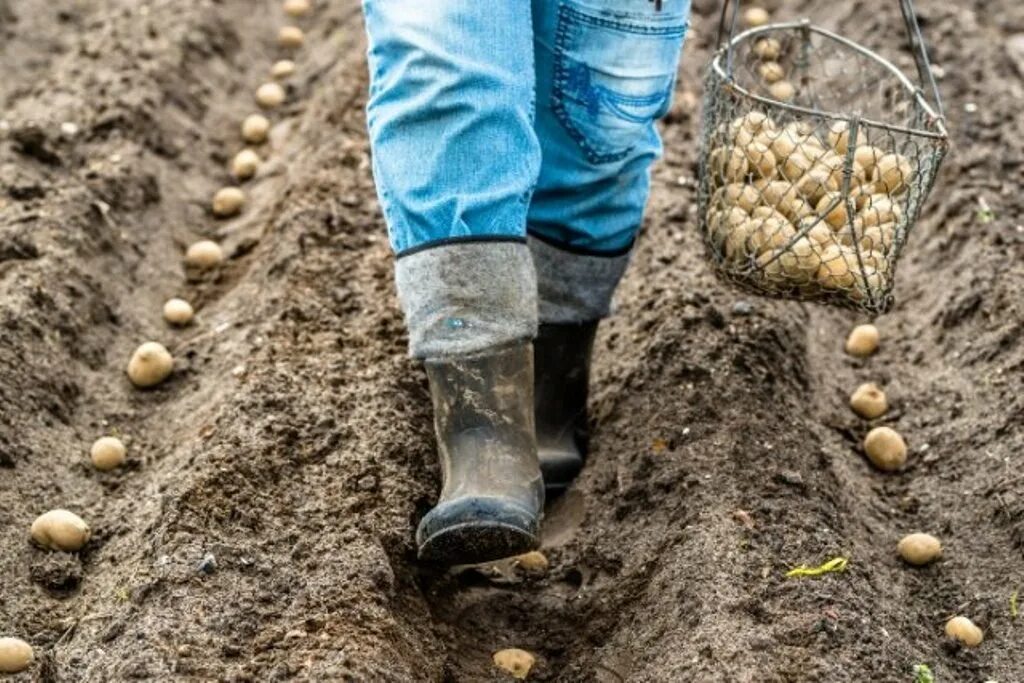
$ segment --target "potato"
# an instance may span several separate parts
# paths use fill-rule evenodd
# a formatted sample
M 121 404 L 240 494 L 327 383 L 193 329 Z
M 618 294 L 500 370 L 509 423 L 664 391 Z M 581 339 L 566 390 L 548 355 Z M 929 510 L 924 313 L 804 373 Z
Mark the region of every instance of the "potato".
M 760 196 L 756 188 L 749 185 L 738 183 L 731 183 L 720 189 L 715 193 L 722 193 L 721 200 L 726 207 L 737 206 L 749 213 L 757 205 Z
M 864 447 L 867 457 L 876 468 L 887 472 L 899 470 L 905 463 L 907 458 L 907 446 L 901 435 L 891 428 L 882 426 L 872 429 L 865 438 Z
M 759 75 L 765 82 L 770 84 L 778 82 L 785 78 L 785 71 L 781 65 L 774 61 L 767 61 L 760 64 L 757 69 Z
M 779 249 L 771 249 L 760 254 L 757 259 L 757 265 L 764 279 L 770 282 L 782 284 L 787 282 L 788 278 L 787 270 L 782 261 L 784 255 L 784 251 Z
M 825 248 L 821 254 L 821 263 L 816 274 L 816 280 L 821 286 L 829 289 L 848 288 L 854 284 L 854 275 L 850 265 L 850 255 L 838 245 L 833 245 Z
M 886 413 L 888 409 L 887 399 L 883 390 L 877 385 L 873 383 L 866 383 L 860 385 L 853 393 L 850 398 L 850 408 L 860 416 L 867 419 L 875 419 Z
M 310 0 L 284 0 L 282 7 L 283 11 L 290 16 L 296 17 L 305 16 L 310 12 L 311 8 Z
M 769 218 L 775 219 L 784 223 L 789 221 L 787 217 L 775 208 L 768 206 L 758 206 L 750 213 L 750 218 L 759 223 Z
M 814 163 L 799 151 L 794 151 L 782 159 L 781 173 L 784 177 L 792 182 L 796 182 L 814 167 Z
M 493 663 L 499 668 L 510 674 L 514 679 L 525 680 L 537 660 L 530 652 L 516 648 L 511 648 L 498 651 L 493 654 Z
M 893 224 L 886 224 L 886 226 L 875 226 L 866 228 L 861 232 L 858 244 L 860 248 L 863 252 L 878 252 L 885 253 L 892 247 L 892 243 L 894 232 L 889 227 Z
M 847 209 L 847 203 L 842 194 L 836 191 L 829 191 L 824 194 L 818 202 L 816 206 L 816 212 L 824 217 L 825 222 L 835 229 L 838 229 L 849 223 L 849 215 Z
M 877 272 L 888 275 L 890 268 L 889 260 L 882 252 L 869 250 L 861 253 L 861 259 L 865 265 L 873 267 Z
M 903 537 L 897 544 L 897 550 L 904 561 L 915 566 L 922 566 L 932 562 L 941 556 L 942 548 L 939 539 L 929 534 L 923 533 L 913 533 Z
M 126 458 L 126 449 L 122 441 L 115 437 L 101 437 L 94 442 L 90 450 L 90 458 L 95 468 L 102 471 L 109 471 L 123 464 Z
M 34 662 L 34 653 L 32 647 L 26 642 L 20 639 L 12 637 L 1 637 L 0 642 L 0 673 L 18 673 L 28 668 Z
M 865 265 L 862 269 L 857 270 L 855 265 L 854 275 L 855 277 L 855 289 L 849 293 L 854 300 L 861 301 L 865 299 L 874 299 L 881 295 L 888 286 L 888 278 L 882 273 L 870 266 Z
M 862 202 L 863 206 L 858 210 L 858 215 L 862 220 L 865 227 L 870 227 L 892 222 L 899 222 L 902 217 L 902 207 L 885 194 L 871 194 Z
M 783 161 L 791 154 L 795 152 L 802 152 L 803 146 L 813 146 L 812 139 L 809 127 L 799 122 L 790 122 L 774 135 L 771 145 L 772 150 L 778 160 Z
M 798 232 L 805 224 L 809 223 L 813 225 L 807 232 L 806 237 L 823 248 L 835 244 L 835 238 L 834 234 L 828 225 L 823 221 L 816 222 L 817 217 L 805 217 L 798 225 Z
M 187 265 L 197 267 L 203 269 L 208 269 L 220 265 L 224 259 L 223 251 L 217 243 L 209 240 L 202 240 L 189 246 L 186 252 L 184 259 Z
M 871 355 L 878 349 L 880 341 L 880 336 L 878 328 L 872 324 L 863 324 L 855 327 L 850 333 L 845 344 L 845 349 L 848 354 L 857 357 L 866 357 Z
M 172 325 L 182 326 L 186 325 L 193 319 L 194 313 L 193 307 L 185 300 L 178 298 L 173 298 L 164 303 L 163 314 L 165 320 Z
M 733 263 L 737 263 L 749 256 L 748 249 L 749 249 L 748 242 L 758 228 L 758 224 L 753 221 L 748 220 L 742 224 L 733 228 L 726 237 L 724 243 L 724 254 L 727 259 Z
M 871 177 L 874 171 L 877 161 L 885 155 L 883 151 L 876 147 L 869 145 L 862 145 L 855 148 L 854 159 L 864 169 L 867 179 Z
M 775 126 L 771 120 L 766 114 L 757 111 L 753 111 L 733 120 L 730 124 L 730 131 L 733 136 L 740 130 L 745 130 L 755 135 L 763 130 L 773 130 Z
M 40 516 L 32 523 L 30 531 L 32 539 L 43 548 L 68 552 L 75 552 L 81 549 L 87 542 L 91 534 L 89 527 L 79 516 L 69 511 L 61 509 L 56 509 L 47 512 Z
M 229 217 L 238 214 L 241 210 L 245 201 L 245 194 L 239 187 L 225 187 L 217 191 L 213 198 L 211 207 L 215 216 L 220 217 Z
M 294 26 L 284 26 L 279 29 L 278 36 L 278 44 L 282 47 L 292 49 L 298 48 L 302 46 L 304 42 L 304 33 L 301 28 Z
M 127 367 L 127 373 L 131 382 L 136 386 L 144 388 L 154 386 L 167 378 L 173 369 L 173 358 L 164 346 L 156 342 L 146 342 L 137 348 L 131 358 Z
M 785 247 L 795 236 L 795 228 L 787 221 L 774 218 L 767 218 L 760 221 L 750 238 L 750 244 L 755 254 L 759 255 L 769 249 Z
M 271 77 L 278 80 L 283 80 L 293 76 L 296 70 L 296 66 L 294 61 L 285 59 L 277 61 L 271 66 L 270 73 Z
M 713 150 L 709 157 L 709 166 L 714 176 L 730 183 L 744 181 L 749 171 L 749 163 L 746 156 L 740 148 L 735 146 L 726 147 L 722 146 Z
M 259 105 L 265 108 L 273 108 L 281 105 L 284 101 L 286 97 L 286 93 L 284 89 L 280 84 L 273 82 L 268 82 L 260 85 L 256 92 L 256 100 Z
M 743 149 L 751 168 L 755 171 L 763 178 L 770 178 L 775 174 L 776 166 L 776 160 L 770 149 L 766 145 L 756 142 L 752 142 Z
M 264 142 L 266 140 L 270 127 L 270 123 L 268 119 L 262 115 L 258 114 L 253 114 L 245 118 L 242 124 L 242 135 L 243 139 L 250 143 L 257 144 Z
M 974 647 L 980 644 L 983 639 L 983 631 L 978 627 L 969 619 L 963 616 L 955 616 L 946 623 L 945 632 L 948 637 L 955 639 L 965 646 L 970 647 Z
M 743 21 L 746 26 L 750 28 L 758 27 L 767 24 L 771 18 L 765 9 L 756 6 L 752 6 L 745 11 L 743 15 Z
M 828 142 L 832 149 L 839 154 L 843 155 L 847 154 L 849 143 L 849 123 L 845 121 L 836 121 L 830 124 L 827 136 Z
M 789 102 L 795 98 L 796 91 L 793 85 L 789 81 L 781 80 L 770 85 L 769 90 L 770 94 L 776 99 L 782 102 Z
M 755 182 L 754 187 L 759 193 L 760 204 L 774 209 L 787 217 L 793 212 L 792 203 L 799 197 L 791 182 L 762 180 L 764 181 Z
M 827 169 L 816 166 L 795 181 L 794 186 L 797 192 L 816 207 L 822 198 L 828 192 L 838 190 L 838 184 Z
M 821 258 L 815 244 L 807 237 L 800 237 L 794 241 L 782 260 L 784 266 L 788 271 L 789 275 L 806 281 L 816 273 L 821 264 Z
M 515 558 L 515 564 L 529 574 L 543 574 L 548 570 L 549 562 L 545 555 L 538 551 L 533 551 L 520 555 Z
M 907 158 L 897 154 L 886 154 L 877 160 L 874 170 L 874 177 L 876 188 L 880 191 L 893 195 L 901 193 L 913 177 L 913 166 Z
M 759 58 L 765 60 L 776 60 L 781 54 L 782 50 L 782 46 L 779 40 L 772 38 L 761 38 L 754 43 L 753 52 Z
M 247 149 L 243 149 L 234 156 L 231 166 L 232 174 L 239 180 L 243 180 L 251 178 L 257 171 L 261 162 L 260 158 L 253 150 Z

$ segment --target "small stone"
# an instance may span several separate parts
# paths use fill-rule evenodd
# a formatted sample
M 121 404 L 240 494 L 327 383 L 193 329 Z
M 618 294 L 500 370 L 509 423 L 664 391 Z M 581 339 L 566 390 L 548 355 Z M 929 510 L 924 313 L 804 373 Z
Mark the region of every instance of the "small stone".
M 747 301 L 742 300 L 734 303 L 731 310 L 734 315 L 741 316 L 748 316 L 752 314 L 754 310 L 754 305 Z
M 79 127 L 75 123 L 71 122 L 63 122 L 60 126 L 61 133 L 64 137 L 71 138 L 77 136 L 79 132 Z
M 211 553 L 207 553 L 197 565 L 196 567 L 196 571 L 202 574 L 209 575 L 213 574 L 217 568 L 217 562 L 215 556 Z
M 776 481 L 787 485 L 800 487 L 804 486 L 804 482 L 800 473 L 789 470 L 784 470 L 777 473 L 775 477 Z

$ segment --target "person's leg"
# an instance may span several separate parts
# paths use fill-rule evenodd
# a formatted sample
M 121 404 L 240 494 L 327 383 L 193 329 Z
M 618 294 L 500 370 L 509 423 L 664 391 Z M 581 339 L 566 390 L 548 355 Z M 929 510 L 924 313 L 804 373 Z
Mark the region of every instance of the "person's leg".
M 535 344 L 537 436 L 548 491 L 564 488 L 581 468 L 585 448 L 586 404 L 590 352 L 598 320 L 608 315 L 614 290 L 624 271 L 641 222 L 649 190 L 649 166 L 661 153 L 661 141 L 654 122 L 669 109 L 681 50 L 689 19 L 689 0 L 662 0 L 660 10 L 649 0 L 533 0 L 537 101 L 536 128 L 544 159 L 528 216 L 528 231 L 538 279 L 540 330 Z
M 475 562 L 524 551 L 535 545 L 542 496 L 532 417 L 532 359 L 528 348 L 537 326 L 537 294 L 534 270 L 525 237 L 526 214 L 540 164 L 540 150 L 533 127 L 533 50 L 530 6 L 514 2 L 482 3 L 477 0 L 440 0 L 414 3 L 389 0 L 364 0 L 371 78 L 368 114 L 375 179 L 396 255 L 396 282 L 410 337 L 410 354 L 427 362 L 444 483 L 439 505 L 424 517 L 416 534 L 421 557 L 452 562 Z

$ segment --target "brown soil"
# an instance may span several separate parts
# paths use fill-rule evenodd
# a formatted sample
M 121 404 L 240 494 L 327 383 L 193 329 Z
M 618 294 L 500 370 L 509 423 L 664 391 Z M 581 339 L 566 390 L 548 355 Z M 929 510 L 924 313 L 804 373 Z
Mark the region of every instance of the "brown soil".
M 853 315 L 799 304 L 742 299 L 710 275 L 695 228 L 695 98 L 713 34 L 715 1 L 698 0 L 676 109 L 665 127 L 668 155 L 656 170 L 648 223 L 613 318 L 603 326 L 598 343 L 592 460 L 575 490 L 548 513 L 546 577 L 527 577 L 511 566 L 443 573 L 416 564 L 411 533 L 438 489 L 425 377 L 408 359 L 391 277 L 392 262 L 372 185 L 364 127 L 365 46 L 356 2 L 319 3 L 284 107 L 243 217 L 217 223 L 206 209 L 239 142 L 237 127 L 277 51 L 273 38 L 281 16 L 275 2 L 183 0 L 173 2 L 0 0 L 0 484 L 0 633 L 32 641 L 38 661 L 20 680 L 105 681 L 130 679 L 428 681 L 505 680 L 489 663 L 492 651 L 514 645 L 538 654 L 531 681 L 910 681 L 913 664 L 929 663 L 941 682 L 1022 681 L 1024 621 L 1010 617 L 1010 594 L 1024 589 L 1024 225 L 1024 116 L 1024 84 L 1005 45 L 1024 30 L 1024 5 L 1016 1 L 919 2 L 942 79 L 956 144 L 900 269 L 895 311 L 879 320 L 885 346 L 875 358 L 855 362 L 840 351 Z M 895 407 L 882 421 L 906 434 L 912 453 L 905 472 L 886 476 L 870 469 L 857 445 L 868 427 L 846 408 L 846 396 L 862 380 L 884 383 Z M 911 65 L 901 40 L 897 3 L 789 2 L 779 16 L 810 15 Z M 33 517 L 51 507 L 70 507 L 91 522 L 95 537 L 79 555 L 44 553 L 26 540 Z M 172 380 L 152 391 L 131 389 L 122 371 L 134 346 L 148 338 L 164 341 L 178 359 Z M 941 536 L 946 554 L 935 566 L 910 570 L 894 554 L 896 540 L 913 529 Z M 200 236 L 221 240 L 231 259 L 216 275 L 183 272 L 180 256 Z M 87 465 L 88 444 L 109 432 L 129 442 L 129 466 L 103 475 Z M 982 646 L 966 651 L 943 641 L 942 624 L 953 613 L 967 614 L 986 630 Z M 168 330 L 160 316 L 162 301 L 177 294 L 198 303 L 198 321 L 182 331 Z M 788 567 L 848 556 L 845 573 L 787 580 Z M 980 197 L 993 209 L 990 222 L 977 210 Z M 78 135 L 62 134 L 61 122 L 75 122 Z

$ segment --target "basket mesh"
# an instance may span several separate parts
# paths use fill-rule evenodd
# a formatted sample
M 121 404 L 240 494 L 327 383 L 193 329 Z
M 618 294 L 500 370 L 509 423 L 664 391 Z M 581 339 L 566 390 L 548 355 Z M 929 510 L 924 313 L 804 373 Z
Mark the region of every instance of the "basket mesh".
M 706 245 L 719 273 L 747 290 L 782 298 L 819 300 L 876 313 L 888 310 L 897 261 L 946 150 L 945 133 L 916 90 L 889 65 L 871 52 L 808 25 L 769 25 L 733 39 L 733 79 L 725 77 L 726 52 L 720 52 L 709 70 L 704 111 L 699 192 L 701 227 Z

